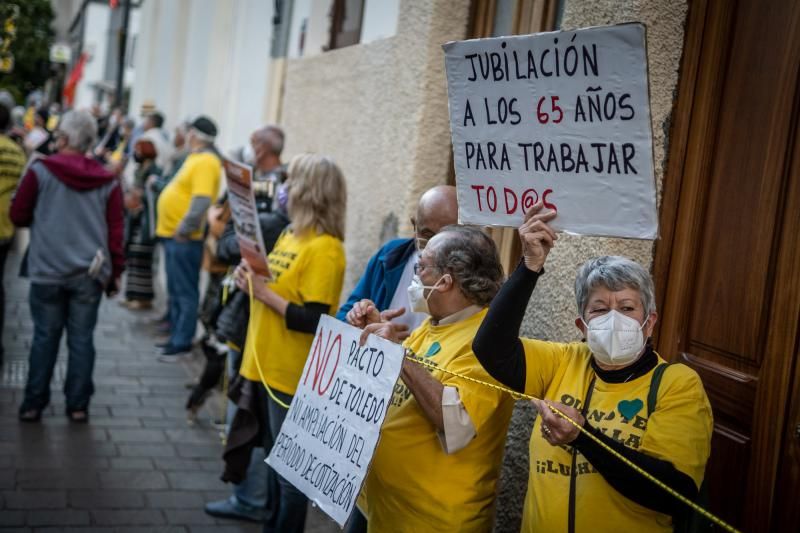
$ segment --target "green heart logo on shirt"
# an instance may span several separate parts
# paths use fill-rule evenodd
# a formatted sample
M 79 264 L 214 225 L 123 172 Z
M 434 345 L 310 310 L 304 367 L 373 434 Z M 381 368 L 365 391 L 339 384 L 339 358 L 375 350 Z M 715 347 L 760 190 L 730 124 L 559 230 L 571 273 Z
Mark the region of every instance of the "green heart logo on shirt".
M 624 418 L 631 421 L 644 406 L 644 402 L 640 399 L 636 399 L 634 400 L 623 400 L 618 403 L 618 410 Z
M 436 340 L 429 348 L 425 355 L 425 357 L 430 357 L 434 355 L 440 351 L 441 347 L 440 343 Z

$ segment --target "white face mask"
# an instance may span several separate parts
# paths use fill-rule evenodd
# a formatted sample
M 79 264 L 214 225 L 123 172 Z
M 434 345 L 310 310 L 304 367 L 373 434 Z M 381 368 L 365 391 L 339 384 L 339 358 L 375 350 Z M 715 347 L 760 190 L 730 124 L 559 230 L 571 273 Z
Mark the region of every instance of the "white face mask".
M 587 343 L 598 362 L 608 365 L 619 366 L 631 363 L 638 357 L 644 346 L 644 336 L 642 330 L 647 321 L 641 324 L 635 319 L 613 310 L 607 313 L 592 319 L 587 323 L 583 321 L 587 329 Z
M 430 286 L 424 286 L 418 275 L 414 275 L 410 284 L 407 290 L 410 304 L 411 304 L 411 312 L 430 314 L 428 303 L 428 300 L 433 293 L 433 290 L 444 277 L 445 276 L 440 277 L 434 285 Z M 424 296 L 424 291 L 427 289 L 431 290 L 427 297 Z

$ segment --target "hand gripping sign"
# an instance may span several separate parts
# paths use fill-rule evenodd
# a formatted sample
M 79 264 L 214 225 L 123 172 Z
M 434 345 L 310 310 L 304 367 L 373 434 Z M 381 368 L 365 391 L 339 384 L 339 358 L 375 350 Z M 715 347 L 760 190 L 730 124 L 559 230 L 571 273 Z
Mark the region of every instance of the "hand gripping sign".
M 360 330 L 323 314 L 321 319 L 292 403 L 267 461 L 277 472 L 305 494 L 341 526 L 346 522 L 356 502 L 380 436 L 380 432 L 403 361 L 404 348 L 372 334 L 364 346 L 359 346 Z
M 228 159 L 224 159 L 224 167 L 229 194 L 228 196 L 238 242 L 242 258 L 246 259 L 256 273 L 268 279 L 272 278 L 267 261 L 267 256 L 261 232 L 252 184 L 253 167 Z
M 658 234 L 644 25 L 636 23 L 530 35 L 451 42 L 444 45 L 448 86 L 450 119 L 457 185 L 460 223 L 517 226 L 523 221 L 523 212 L 539 200 L 559 214 L 551 224 L 557 229 L 578 234 L 654 239 Z

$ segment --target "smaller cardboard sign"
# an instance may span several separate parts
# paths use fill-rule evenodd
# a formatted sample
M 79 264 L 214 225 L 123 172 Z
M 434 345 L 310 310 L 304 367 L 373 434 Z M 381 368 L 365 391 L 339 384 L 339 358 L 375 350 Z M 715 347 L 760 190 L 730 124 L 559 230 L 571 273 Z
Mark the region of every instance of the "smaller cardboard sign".
M 267 260 L 267 256 L 261 231 L 252 183 L 253 170 L 250 166 L 228 159 L 223 160 L 229 194 L 228 196 L 238 242 L 242 258 L 246 260 L 257 274 L 272 279 Z

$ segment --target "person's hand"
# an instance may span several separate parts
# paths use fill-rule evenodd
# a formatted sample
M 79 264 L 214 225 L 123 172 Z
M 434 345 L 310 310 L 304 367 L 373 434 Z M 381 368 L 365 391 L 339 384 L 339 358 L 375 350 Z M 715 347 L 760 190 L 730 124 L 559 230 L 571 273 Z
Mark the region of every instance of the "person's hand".
M 106 288 L 106 293 L 107 297 L 112 298 L 116 296 L 119 292 L 119 288 L 121 285 L 121 277 L 117 276 L 116 278 L 112 278 Z
M 150 175 L 149 175 L 146 181 L 146 186 L 151 189 L 158 179 L 158 177 L 156 174 L 152 174 Z
M 532 402 L 542 418 L 541 423 L 541 430 L 543 438 L 552 445 L 557 445 L 568 444 L 572 442 L 578 437 L 580 430 L 566 420 L 553 412 L 549 406 L 552 406 L 576 422 L 582 427 L 585 423 L 585 419 L 581 413 L 576 409 L 557 402 L 535 399 Z
M 379 322 L 381 321 L 380 313 L 372 300 L 368 299 L 363 299 L 356 302 L 346 315 L 346 322 L 354 327 L 363 328 L 369 324 Z
M 548 222 L 556 217 L 556 211 L 543 211 L 543 202 L 539 201 L 526 212 L 523 223 L 518 230 L 521 242 L 524 264 L 530 271 L 539 272 L 544 264 L 548 254 L 558 237 Z
M 405 314 L 406 309 L 403 307 L 393 309 L 389 309 L 385 310 L 380 313 L 380 321 L 390 321 Z
M 255 273 L 252 268 L 246 260 L 242 259 L 240 263 L 234 271 L 234 277 L 236 286 L 246 294 L 250 295 L 250 285 L 248 282 L 248 278 L 252 280 L 253 297 L 262 301 L 265 294 L 268 289 L 266 285 L 266 278 Z
M 366 342 L 369 335 L 373 334 L 393 342 L 398 343 L 407 338 L 409 334 L 407 325 L 401 324 L 397 324 L 390 322 L 377 322 L 375 323 L 369 324 L 364 328 L 360 337 L 359 345 L 363 346 Z
M 176 233 L 173 238 L 174 241 L 178 243 L 185 243 L 189 241 L 189 240 L 188 236 L 180 233 Z

